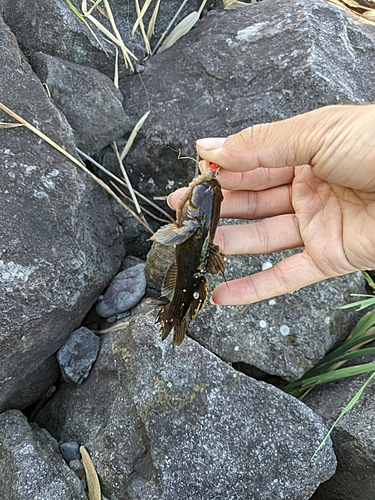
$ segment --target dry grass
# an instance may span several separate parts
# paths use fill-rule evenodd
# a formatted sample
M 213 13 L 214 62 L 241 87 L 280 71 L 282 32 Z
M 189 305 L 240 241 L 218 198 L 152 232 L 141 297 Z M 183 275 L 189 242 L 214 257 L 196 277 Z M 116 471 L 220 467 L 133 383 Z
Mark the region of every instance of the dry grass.
M 101 500 L 101 490 L 99 481 L 98 476 L 93 463 L 89 454 L 84 446 L 80 446 L 80 450 L 82 462 L 84 467 L 86 477 L 88 497 L 89 500 Z
M 32 125 L 2 103 L 0 103 L 0 108 L 18 122 L 18 124 L 22 125 L 29 129 L 32 132 L 67 158 L 91 177 L 96 182 L 102 187 L 126 210 L 142 225 L 152 234 L 154 233 L 145 220 L 144 222 L 144 217 L 139 217 L 139 215 L 129 208 L 109 186 L 99 178 L 92 173 L 84 164 L 62 148 L 45 134 Z M 119 180 L 117 177 L 112 175 L 115 179 Z M 10 124 L 6 124 L 8 129 Z M 127 185 L 126 180 L 124 185 Z
M 360 0 L 359 1 L 353 0 L 329 0 L 330 2 L 340 6 L 348 8 L 355 12 L 356 14 L 360 15 L 370 21 L 375 21 L 375 1 L 367 0 L 364 2 Z

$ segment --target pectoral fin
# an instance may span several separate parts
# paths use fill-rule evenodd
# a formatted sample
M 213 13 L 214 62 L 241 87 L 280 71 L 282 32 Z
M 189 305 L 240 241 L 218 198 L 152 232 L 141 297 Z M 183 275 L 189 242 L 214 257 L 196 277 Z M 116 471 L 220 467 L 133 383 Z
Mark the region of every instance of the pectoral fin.
M 209 254 L 207 268 L 207 272 L 211 274 L 215 274 L 220 273 L 223 278 L 225 278 L 224 274 L 226 265 L 226 257 L 224 253 L 220 247 L 212 243 L 211 242 L 209 250 Z
M 177 279 L 177 265 L 174 261 L 169 268 L 166 274 L 163 285 L 162 292 L 162 296 L 168 295 L 169 293 L 170 292 L 175 290 L 176 283 Z
M 162 336 L 162 340 L 165 340 L 168 336 L 172 329 L 174 325 L 173 322 L 173 318 L 170 313 L 169 308 L 170 310 L 170 304 L 168 304 L 160 310 L 156 318 L 155 322 L 157 323 L 161 323 L 161 327 L 160 329 Z
M 194 319 L 203 307 L 207 299 L 208 293 L 208 284 L 205 278 L 202 276 L 200 279 L 200 283 L 198 289 L 194 294 L 194 298 L 190 306 L 188 311 L 190 319 Z
M 166 245 L 177 245 L 182 243 L 194 234 L 200 225 L 198 221 L 193 220 L 186 221 L 180 226 L 175 223 L 166 225 L 157 230 L 150 239 L 151 240 Z

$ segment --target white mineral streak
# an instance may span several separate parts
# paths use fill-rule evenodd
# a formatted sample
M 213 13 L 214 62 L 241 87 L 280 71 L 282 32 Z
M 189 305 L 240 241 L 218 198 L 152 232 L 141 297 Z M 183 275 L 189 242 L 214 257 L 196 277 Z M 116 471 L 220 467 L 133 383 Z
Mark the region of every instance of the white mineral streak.
M 0 262 L 0 285 L 4 285 L 6 286 L 11 285 L 10 290 L 7 287 L 7 291 L 12 291 L 12 289 L 17 288 L 22 288 L 25 282 L 27 282 L 30 276 L 36 268 L 35 266 L 24 266 L 17 264 L 12 261 L 5 263 L 2 259 Z

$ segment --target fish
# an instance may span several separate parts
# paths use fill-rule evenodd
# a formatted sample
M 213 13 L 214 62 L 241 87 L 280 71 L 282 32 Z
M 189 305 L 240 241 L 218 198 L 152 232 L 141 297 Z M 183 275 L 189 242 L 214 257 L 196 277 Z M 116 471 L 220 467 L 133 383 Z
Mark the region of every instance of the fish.
M 220 184 L 217 178 L 219 167 L 214 163 L 199 162 L 200 173 L 189 185 L 188 190 L 179 202 L 176 212 L 176 222 L 162 227 L 149 239 L 162 244 L 175 246 L 175 260 L 169 268 L 166 274 L 162 291 L 162 296 L 174 292 L 171 302 L 159 310 L 155 323 L 161 323 L 160 329 L 162 340 L 166 339 L 173 329 L 173 346 L 178 347 L 182 342 L 190 322 L 202 309 L 207 299 L 208 291 L 208 284 L 205 277 L 206 273 L 215 274 L 219 273 L 225 278 L 226 256 L 219 246 L 215 245 L 213 241 L 220 217 L 220 208 L 223 197 Z

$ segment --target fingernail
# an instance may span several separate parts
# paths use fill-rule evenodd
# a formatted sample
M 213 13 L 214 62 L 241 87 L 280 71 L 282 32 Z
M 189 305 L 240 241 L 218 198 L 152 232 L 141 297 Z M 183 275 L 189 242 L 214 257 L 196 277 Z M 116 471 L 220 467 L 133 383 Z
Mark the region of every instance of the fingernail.
M 213 301 L 212 295 L 209 300 L 209 302 L 213 305 L 219 305 L 217 304 Z
M 196 145 L 203 149 L 207 151 L 212 150 L 218 149 L 222 147 L 226 139 L 224 138 L 203 138 L 205 139 L 200 139 L 196 141 Z
M 171 204 L 170 201 L 173 194 L 174 193 L 170 193 L 167 197 L 167 200 L 166 200 L 169 207 L 173 210 L 174 210 L 174 209 Z

